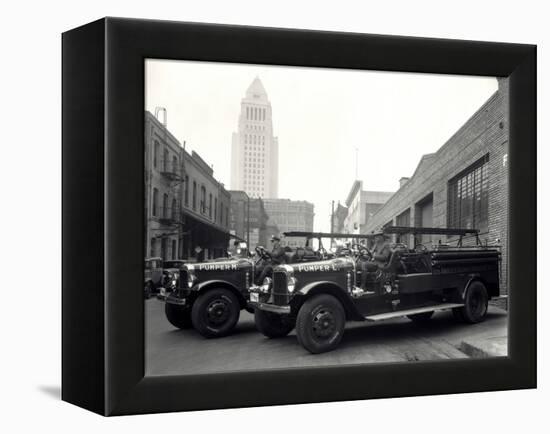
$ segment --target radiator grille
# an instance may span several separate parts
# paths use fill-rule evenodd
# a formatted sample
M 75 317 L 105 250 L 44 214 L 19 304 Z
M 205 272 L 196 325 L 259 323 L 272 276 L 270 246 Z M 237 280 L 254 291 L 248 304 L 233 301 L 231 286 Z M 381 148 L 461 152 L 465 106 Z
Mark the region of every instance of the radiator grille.
M 288 304 L 287 278 L 286 272 L 282 271 L 275 271 L 273 274 L 273 285 L 272 289 L 273 299 L 274 304 L 279 305 L 284 305 Z

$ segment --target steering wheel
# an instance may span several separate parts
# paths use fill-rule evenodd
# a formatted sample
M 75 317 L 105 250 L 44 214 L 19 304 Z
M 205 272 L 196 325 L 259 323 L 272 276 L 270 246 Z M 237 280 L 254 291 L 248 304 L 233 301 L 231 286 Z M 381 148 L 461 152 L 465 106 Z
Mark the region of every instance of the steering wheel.
M 414 251 L 420 253 L 424 253 L 428 251 L 428 248 L 424 245 L 419 243 L 419 244 L 416 245 Z
M 264 248 L 260 246 L 257 246 L 255 249 L 256 253 L 263 259 L 271 259 L 271 254 Z

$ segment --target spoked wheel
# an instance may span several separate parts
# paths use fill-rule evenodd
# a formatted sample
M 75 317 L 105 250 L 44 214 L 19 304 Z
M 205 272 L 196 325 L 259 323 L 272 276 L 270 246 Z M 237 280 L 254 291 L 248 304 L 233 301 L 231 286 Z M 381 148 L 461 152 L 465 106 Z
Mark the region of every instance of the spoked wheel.
M 181 329 L 188 329 L 192 327 L 191 316 L 191 311 L 189 307 L 187 307 L 169 303 L 165 303 L 165 314 L 169 322 L 175 327 Z
M 320 294 L 306 301 L 301 307 L 297 317 L 296 330 L 298 340 L 300 344 L 310 352 L 315 354 L 330 351 L 337 347 L 343 335 L 345 324 L 345 314 L 342 304 L 334 297 L 327 294 Z
M 465 303 L 464 307 L 460 308 L 460 315 L 463 321 L 470 323 L 477 323 L 483 321 L 486 316 L 488 308 L 488 294 L 485 285 L 479 281 L 474 281 L 467 288 L 464 301 Z
M 270 338 L 277 338 L 286 336 L 295 326 L 295 319 L 288 315 L 275 314 L 275 313 L 263 311 L 256 309 L 254 315 L 256 327 L 261 333 Z
M 193 326 L 200 334 L 207 338 L 220 337 L 225 336 L 231 332 L 235 326 L 240 316 L 240 305 L 238 300 L 232 292 L 226 289 L 221 288 L 208 290 L 199 296 L 193 305 L 191 313 L 191 318 Z
M 408 318 L 415 323 L 420 324 L 425 324 L 429 322 L 435 312 L 431 311 L 429 312 L 425 312 L 416 314 L 408 315 L 407 314 L 407 318 Z

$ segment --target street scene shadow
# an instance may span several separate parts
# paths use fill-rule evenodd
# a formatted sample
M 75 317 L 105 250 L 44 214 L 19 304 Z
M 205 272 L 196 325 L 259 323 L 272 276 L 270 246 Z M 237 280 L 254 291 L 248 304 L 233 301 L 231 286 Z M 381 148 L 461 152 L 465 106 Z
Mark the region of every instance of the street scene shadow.
M 39 391 L 53 399 L 60 400 L 61 398 L 61 387 L 58 385 L 41 385 L 37 387 Z

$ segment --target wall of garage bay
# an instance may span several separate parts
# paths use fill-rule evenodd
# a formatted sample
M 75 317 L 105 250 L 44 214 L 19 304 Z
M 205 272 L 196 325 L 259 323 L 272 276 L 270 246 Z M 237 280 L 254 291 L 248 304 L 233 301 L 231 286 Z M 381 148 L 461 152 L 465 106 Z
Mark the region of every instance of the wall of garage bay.
M 451 203 L 453 192 L 450 188 L 453 180 L 461 177 L 480 164 L 486 161 L 487 179 L 487 198 L 488 202 L 487 221 L 481 228 L 480 239 L 485 244 L 499 244 L 502 249 L 501 278 L 501 294 L 508 294 L 508 145 L 509 131 L 508 78 L 498 79 L 498 90 L 466 122 L 455 134 L 434 153 L 422 156 L 414 173 L 408 180 L 404 179 L 399 189 L 369 220 L 362 232 L 378 231 L 385 224 L 402 225 L 402 221 L 410 221 L 410 225 L 447 228 L 452 220 L 449 214 L 453 211 Z M 452 243 L 455 239 L 444 236 L 424 237 L 417 242 L 430 243 Z M 412 246 L 413 240 L 410 236 L 400 240 Z M 464 244 L 475 244 L 475 238 L 464 239 Z M 504 301 L 498 303 L 505 306 Z

